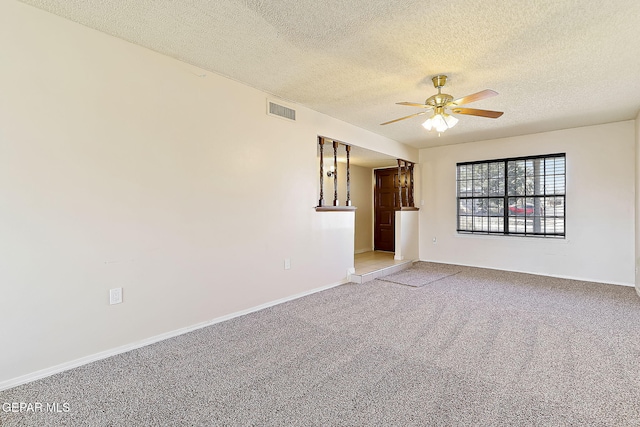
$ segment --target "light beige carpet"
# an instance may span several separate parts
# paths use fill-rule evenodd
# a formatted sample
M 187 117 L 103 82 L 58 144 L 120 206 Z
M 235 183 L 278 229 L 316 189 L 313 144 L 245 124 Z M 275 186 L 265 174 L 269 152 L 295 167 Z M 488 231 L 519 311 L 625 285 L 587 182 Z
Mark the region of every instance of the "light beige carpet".
M 0 404 L 14 402 L 69 403 L 69 413 L 0 413 L 1 426 L 477 426 L 640 426 L 640 301 L 633 288 L 457 266 L 460 272 L 418 288 L 377 280 L 364 284 L 347 284 L 94 363 L 0 393 Z

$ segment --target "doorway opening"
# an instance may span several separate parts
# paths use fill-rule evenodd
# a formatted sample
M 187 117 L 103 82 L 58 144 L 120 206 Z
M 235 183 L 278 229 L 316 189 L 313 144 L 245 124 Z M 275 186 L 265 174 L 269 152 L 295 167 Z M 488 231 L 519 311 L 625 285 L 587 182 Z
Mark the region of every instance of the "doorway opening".
M 318 154 L 322 171 L 319 191 L 324 187 L 328 206 L 332 198 L 336 199 L 335 189 L 337 186 L 337 197 L 341 205 L 343 200 L 350 200 L 355 209 L 354 226 L 354 265 L 355 274 L 370 274 L 372 269 L 379 270 L 394 268 L 399 264 L 403 264 L 406 257 L 402 255 L 403 245 L 397 248 L 401 252 L 396 252 L 396 212 L 413 201 L 413 191 L 408 190 L 413 187 L 413 164 L 391 156 L 353 145 L 350 146 L 349 162 L 350 167 L 348 172 L 346 150 L 339 149 L 337 154 L 328 138 L 323 151 L 318 144 Z M 385 185 L 382 191 L 376 190 L 378 180 L 383 180 Z M 411 184 L 410 188 L 399 183 L 398 176 Z M 350 194 L 347 194 L 347 177 L 350 177 Z M 377 202 L 383 206 L 383 210 L 376 212 Z M 418 259 L 416 254 L 411 260 Z

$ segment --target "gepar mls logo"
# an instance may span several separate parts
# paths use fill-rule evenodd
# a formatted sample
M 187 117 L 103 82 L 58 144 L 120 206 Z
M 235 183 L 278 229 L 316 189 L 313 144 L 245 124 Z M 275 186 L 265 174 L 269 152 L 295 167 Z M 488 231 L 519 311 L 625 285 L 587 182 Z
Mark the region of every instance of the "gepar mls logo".
M 70 412 L 70 404 L 66 402 L 62 403 L 52 402 L 4 402 L 2 405 L 2 412 L 7 413 L 65 413 Z

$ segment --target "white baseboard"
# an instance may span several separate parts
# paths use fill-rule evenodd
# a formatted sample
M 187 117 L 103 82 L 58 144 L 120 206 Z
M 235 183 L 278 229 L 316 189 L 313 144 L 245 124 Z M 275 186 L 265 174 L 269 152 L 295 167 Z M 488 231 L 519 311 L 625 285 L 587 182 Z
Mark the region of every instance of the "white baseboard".
M 369 252 L 371 252 L 375 249 L 371 248 L 365 248 L 363 249 L 358 249 L 354 251 L 354 254 L 359 254 Z
M 236 312 L 207 321 L 161 334 L 128 344 L 80 358 L 21 376 L 0 382 L 0 391 L 5 390 L 27 383 L 31 382 L 62 372 L 103 359 L 123 353 L 168 339 L 241 316 L 255 312 L 280 304 L 348 283 L 348 278 L 336 283 L 324 286 L 266 303 L 247 309 Z
M 514 272 L 518 273 L 529 274 L 546 277 L 550 277 L 571 280 L 614 285 L 632 287 L 634 286 L 634 284 L 612 281 L 602 282 L 604 281 L 593 279 L 566 275 L 544 274 L 537 272 L 528 271 L 522 270 L 510 270 L 476 265 L 460 263 L 454 263 L 454 264 L 446 262 L 433 260 L 421 260 L 419 261 L 438 263 L 450 265 L 459 265 L 463 266 L 481 268 L 491 270 Z M 636 290 L 640 296 L 640 290 L 639 292 L 637 287 Z

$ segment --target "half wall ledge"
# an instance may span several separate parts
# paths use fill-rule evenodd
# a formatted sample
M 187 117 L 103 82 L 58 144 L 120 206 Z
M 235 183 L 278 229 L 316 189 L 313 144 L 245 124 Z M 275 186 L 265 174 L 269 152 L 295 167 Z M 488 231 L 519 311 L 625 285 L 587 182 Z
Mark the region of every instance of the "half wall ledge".
M 358 208 L 354 206 L 317 206 L 315 208 L 317 212 L 321 212 L 340 211 L 354 211 Z

